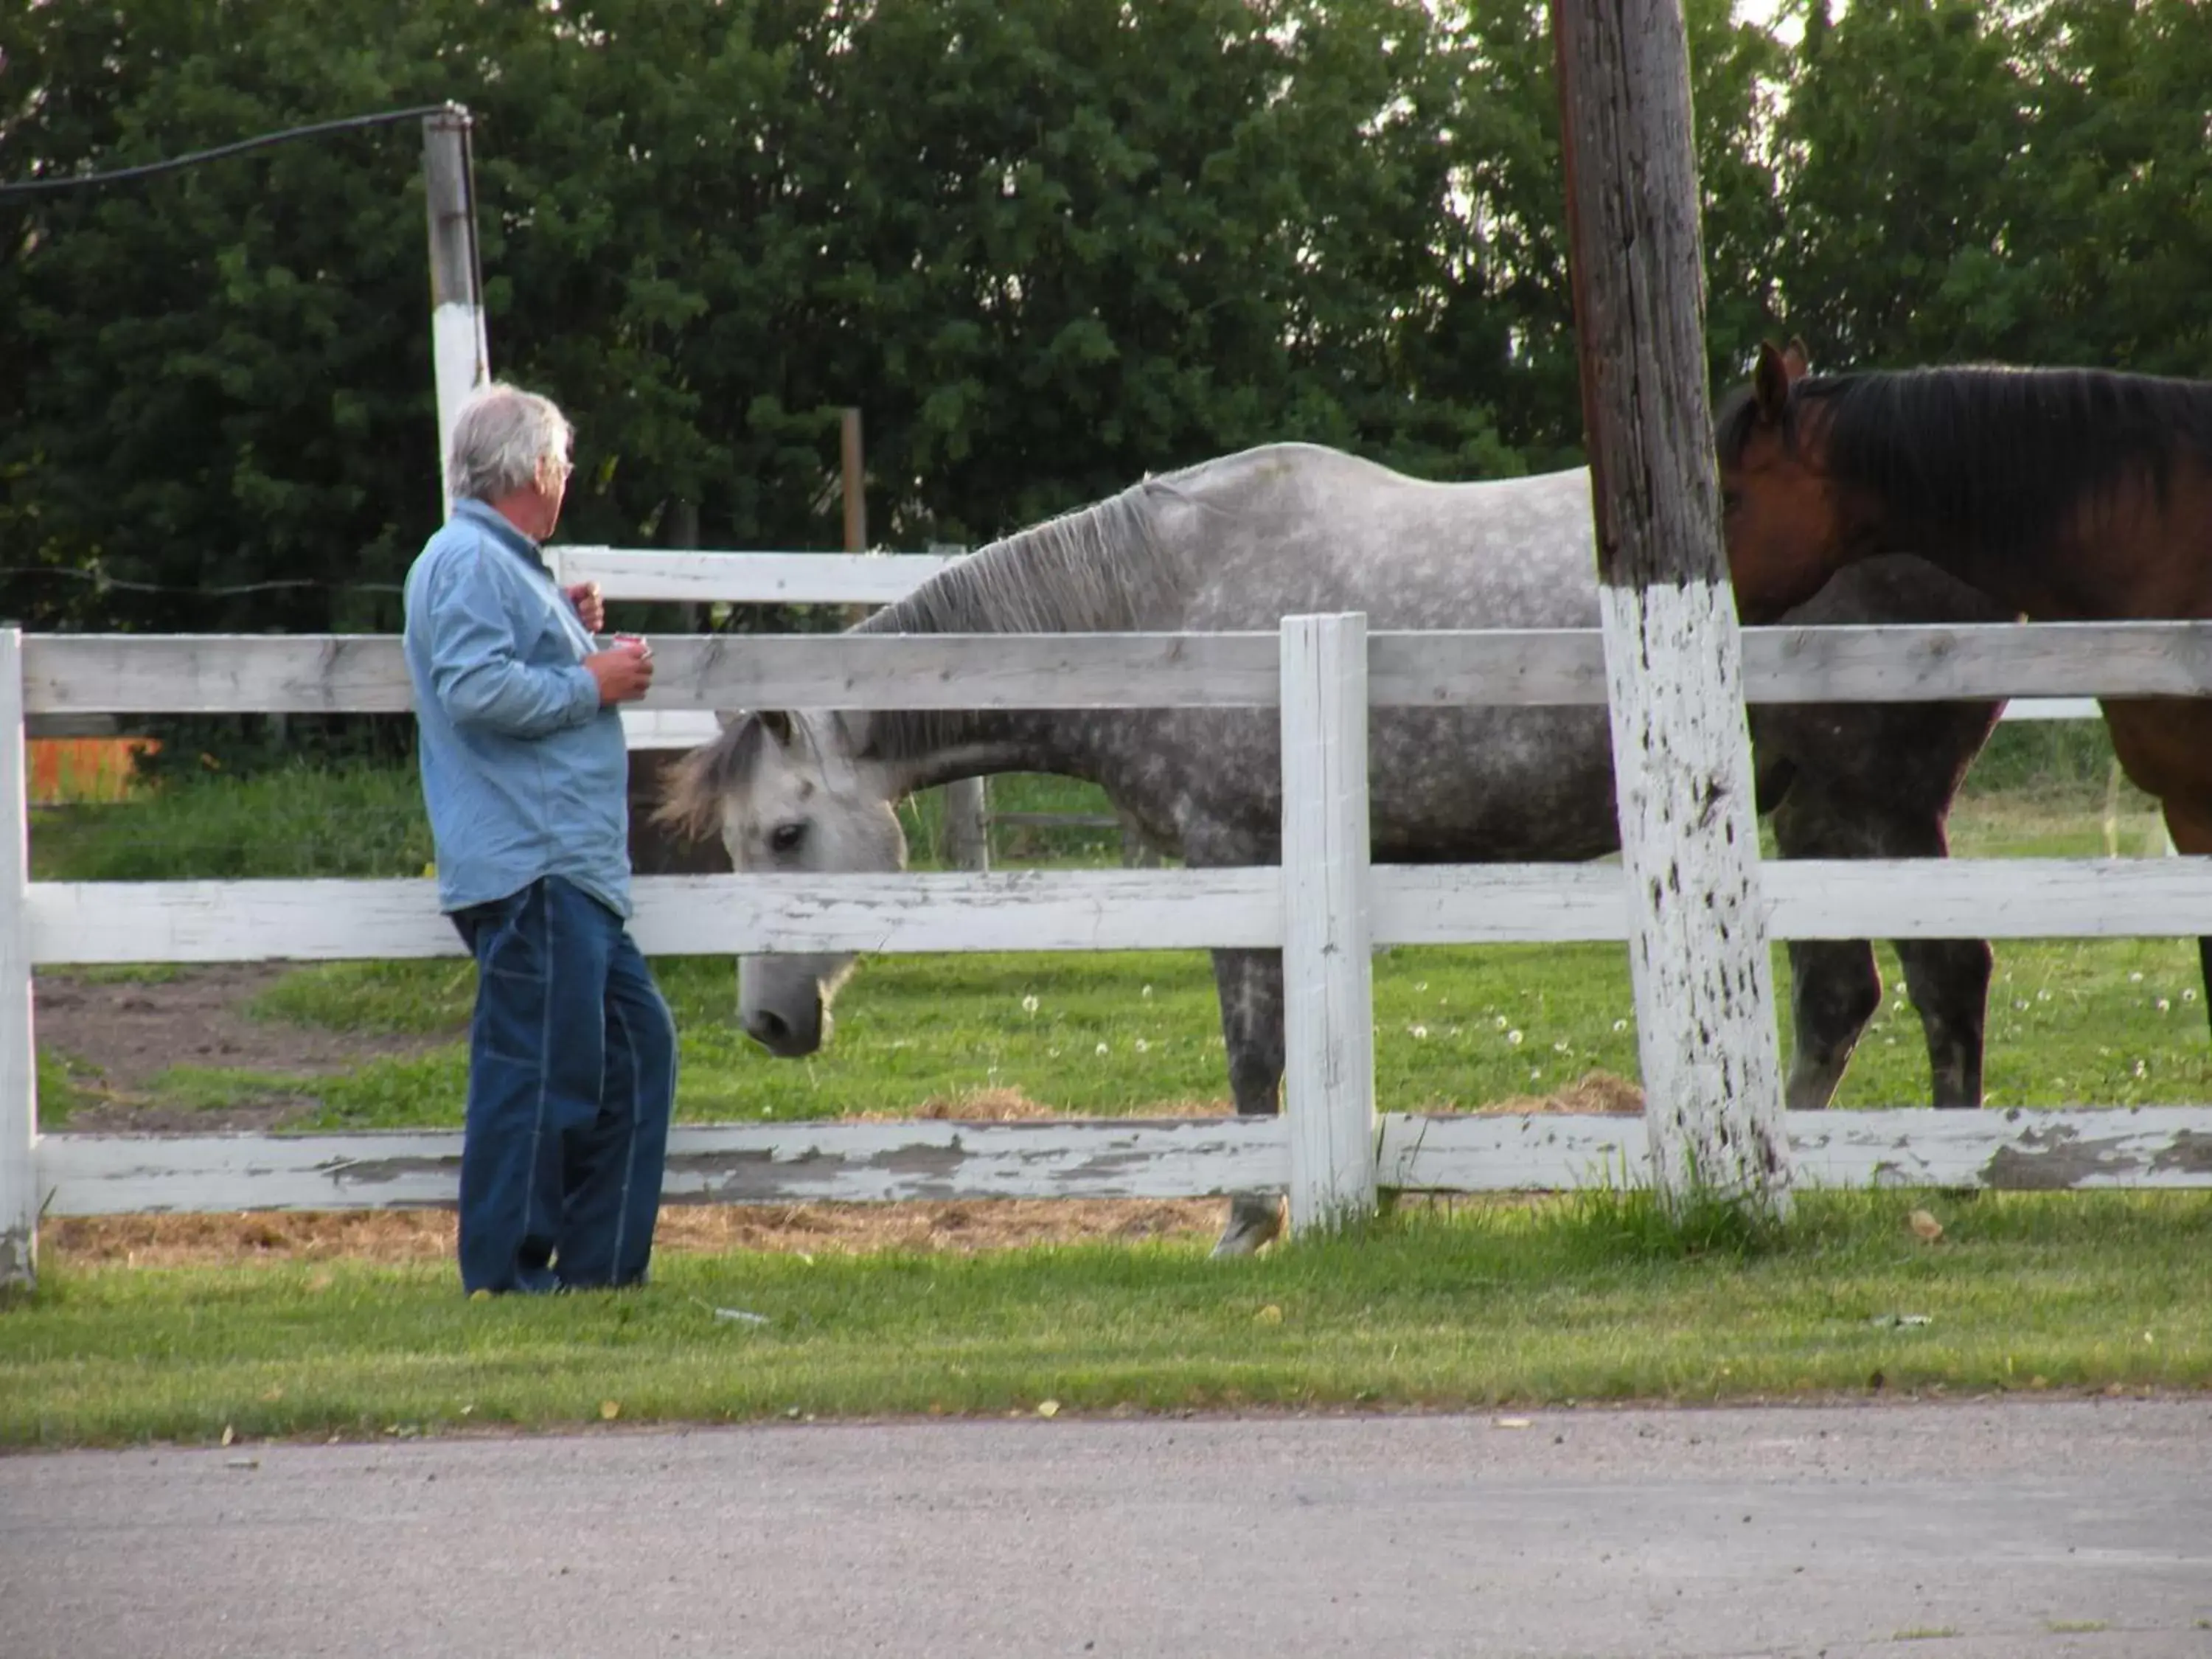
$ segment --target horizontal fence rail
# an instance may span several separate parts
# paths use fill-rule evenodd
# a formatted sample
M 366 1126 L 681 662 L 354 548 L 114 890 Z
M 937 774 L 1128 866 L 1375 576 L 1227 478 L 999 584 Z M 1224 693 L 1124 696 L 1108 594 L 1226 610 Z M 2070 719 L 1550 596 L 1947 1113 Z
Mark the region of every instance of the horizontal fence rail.
M 957 561 L 939 555 L 852 555 L 773 552 L 731 553 L 580 547 L 548 549 L 554 570 L 563 581 L 598 580 L 608 599 L 771 604 L 809 603 L 883 605 L 896 602 Z M 665 747 L 703 741 L 712 729 L 686 724 L 680 714 L 626 717 L 633 747 Z M 2091 720 L 2100 715 L 2093 698 L 2027 696 L 2013 698 L 2003 716 L 2009 720 Z
M 767 605 L 817 604 L 883 605 L 896 602 L 956 562 L 954 556 L 791 552 L 720 553 L 684 550 L 629 550 L 574 544 L 546 550 L 557 580 L 566 584 L 596 581 L 605 599 Z
M 1280 871 L 1262 866 L 1218 870 L 1092 870 L 809 877 L 755 875 L 637 878 L 633 933 L 648 956 L 1273 949 L 1284 944 Z M 1781 939 L 2190 937 L 2212 936 L 2212 860 L 1768 860 L 1760 872 L 1769 933 Z M 465 955 L 430 881 L 402 879 L 33 884 L 27 890 L 29 957 L 37 965 L 410 958 Z M 1372 866 L 1370 935 L 1376 946 L 1623 941 L 1628 916 L 1618 865 Z
M 827 1122 L 780 1125 L 677 1126 L 671 1133 L 665 1195 L 669 1203 L 946 1200 L 985 1197 L 1103 1200 L 1208 1197 L 1283 1187 L 1290 1174 L 1289 1126 L 1279 1117 L 1171 1120 L 1096 1119 L 1013 1122 Z M 1793 1112 L 1784 1115 L 1801 1184 L 1826 1188 L 1928 1187 L 2039 1191 L 2212 1187 L 2212 1106 L 2148 1108 Z M 40 1200 L 49 1216 L 277 1209 L 332 1210 L 450 1206 L 456 1201 L 461 1136 L 458 1130 L 287 1136 L 47 1135 L 40 1145 Z M 1376 1185 L 1392 1191 L 1454 1193 L 1560 1191 L 1635 1180 L 1646 1156 L 1645 1126 L 1638 1115 L 1379 1114 Z
M 1279 705 L 1277 634 L 656 636 L 656 682 L 642 711 L 755 708 L 1272 708 Z M 1996 698 L 2023 694 L 2191 698 L 2212 696 L 2212 623 L 2133 623 L 1745 629 L 1745 695 L 1751 702 L 1901 702 Z M 24 704 L 27 713 L 404 712 L 412 702 L 397 639 L 390 636 L 40 635 L 24 638 Z M 1375 632 L 1368 647 L 1372 707 L 1603 705 L 1606 695 L 1600 635 L 1594 630 Z

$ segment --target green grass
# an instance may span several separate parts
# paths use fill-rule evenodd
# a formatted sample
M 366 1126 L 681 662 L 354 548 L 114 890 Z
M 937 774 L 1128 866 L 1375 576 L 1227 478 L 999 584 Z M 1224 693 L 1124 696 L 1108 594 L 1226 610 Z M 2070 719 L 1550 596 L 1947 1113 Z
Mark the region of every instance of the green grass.
M 38 880 L 99 881 L 420 876 L 433 853 L 414 769 L 363 764 L 331 769 L 299 768 L 236 780 L 218 776 L 167 783 L 124 804 L 34 811 L 31 828 L 32 876 Z
M 2202 1194 L 1807 1194 L 1794 1221 L 1765 1248 L 1692 1252 L 1648 1224 L 1649 1202 L 1635 1194 L 1407 1209 L 1350 1237 L 1288 1247 L 1251 1261 L 1211 1262 L 1196 1244 L 1083 1246 L 974 1255 L 662 1255 L 650 1288 L 624 1295 L 471 1302 L 459 1297 L 450 1267 L 300 1263 L 209 1270 L 49 1267 L 40 1289 L 0 1317 L 0 1443 L 50 1445 L 261 1436 L 374 1436 L 495 1424 L 542 1427 L 596 1423 L 611 1401 L 624 1421 L 1035 1410 L 1049 1399 L 1068 1412 L 1242 1407 L 1455 1407 L 1633 1398 L 1698 1401 L 1869 1393 L 2212 1386 L 2212 1199 Z M 1918 1203 L 1931 1204 L 1947 1229 L 1941 1246 L 1919 1244 L 1903 1223 Z M 716 1316 L 717 1308 L 763 1315 L 763 1326 Z
M 798 1119 L 893 1112 L 1002 1091 L 1072 1114 L 1154 1113 L 1226 1097 L 1226 1074 L 1209 963 L 1198 953 L 897 957 L 872 959 L 842 994 L 830 1046 L 803 1062 L 771 1060 L 734 1028 L 734 973 L 725 959 L 666 959 L 654 965 L 678 1018 L 684 1054 L 678 1113 L 690 1120 Z M 1617 947 L 1589 946 L 1402 949 L 1375 963 L 1376 1097 L 1386 1110 L 1446 1109 L 1559 1089 L 1595 1069 L 1633 1078 L 1637 1063 L 1627 963 Z M 2181 1103 L 2212 1098 L 2212 1065 L 2194 945 L 2185 940 L 2006 942 L 1990 996 L 1986 1087 L 1991 1105 Z M 301 1085 L 325 1103 L 312 1127 L 376 1127 L 458 1124 L 464 1063 L 459 1036 L 474 987 L 466 963 L 340 964 L 299 970 L 261 999 L 268 1015 L 350 1029 L 455 1033 L 452 1045 L 422 1057 L 371 1059 L 347 1075 Z M 1924 1042 L 1892 952 L 1879 953 L 1892 994 L 1864 1036 L 1838 1099 L 1845 1108 L 1921 1103 L 1929 1091 Z M 1787 968 L 1778 950 L 1784 1038 L 1788 1042 Z
M 41 1128 L 54 1129 L 64 1127 L 72 1113 L 88 1100 L 97 1082 L 96 1073 L 79 1062 L 44 1045 L 36 1050 L 36 1082 L 38 1114 Z

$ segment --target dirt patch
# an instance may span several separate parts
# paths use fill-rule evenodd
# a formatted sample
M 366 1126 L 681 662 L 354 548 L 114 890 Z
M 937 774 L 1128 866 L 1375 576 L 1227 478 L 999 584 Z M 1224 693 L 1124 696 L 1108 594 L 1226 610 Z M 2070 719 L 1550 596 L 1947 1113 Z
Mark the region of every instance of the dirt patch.
M 282 963 L 198 967 L 160 981 L 114 981 L 46 970 L 33 976 L 34 1027 L 40 1047 L 66 1058 L 74 1086 L 89 1100 L 71 1114 L 67 1127 L 82 1132 L 209 1133 L 227 1130 L 264 1131 L 302 1116 L 318 1103 L 304 1095 L 245 1091 L 236 1103 L 204 1109 L 167 1104 L 147 1096 L 151 1079 L 174 1065 L 304 1076 L 341 1073 L 377 1056 L 418 1054 L 452 1042 L 452 1034 L 424 1036 L 337 1031 L 248 1017 L 247 1005 L 294 969 Z

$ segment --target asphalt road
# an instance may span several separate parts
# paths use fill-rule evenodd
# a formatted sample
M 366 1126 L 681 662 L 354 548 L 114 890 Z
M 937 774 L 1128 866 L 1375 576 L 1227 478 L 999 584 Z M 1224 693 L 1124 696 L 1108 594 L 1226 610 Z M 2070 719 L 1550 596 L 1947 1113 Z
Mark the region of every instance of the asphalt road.
M 2212 1401 L 2098 1401 L 1690 1411 L 1555 1411 L 1511 1417 L 1073 1420 L 802 1425 L 503 1439 L 28 1455 L 0 1459 L 0 1655 L 8 1659 L 306 1659 L 306 1656 L 1024 1655 L 1885 1656 L 1885 1659 L 2212 1656 Z

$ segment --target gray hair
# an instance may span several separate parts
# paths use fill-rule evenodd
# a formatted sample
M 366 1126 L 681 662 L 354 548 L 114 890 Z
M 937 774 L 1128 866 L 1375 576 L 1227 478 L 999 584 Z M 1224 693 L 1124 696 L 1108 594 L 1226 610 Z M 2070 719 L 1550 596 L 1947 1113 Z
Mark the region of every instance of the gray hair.
M 452 498 L 492 501 L 533 484 L 546 467 L 566 467 L 574 431 L 567 419 L 550 400 L 504 383 L 492 382 L 479 389 L 465 402 L 454 423 L 447 468 L 447 485 Z

